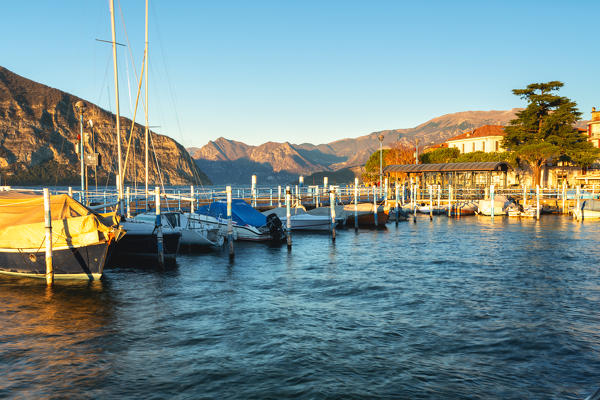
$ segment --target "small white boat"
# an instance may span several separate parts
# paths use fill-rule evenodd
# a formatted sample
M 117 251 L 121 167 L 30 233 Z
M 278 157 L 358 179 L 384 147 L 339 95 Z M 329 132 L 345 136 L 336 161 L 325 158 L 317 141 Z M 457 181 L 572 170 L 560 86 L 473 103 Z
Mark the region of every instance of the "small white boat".
M 331 229 L 331 217 L 326 215 L 313 215 L 308 213 L 303 206 L 298 206 L 290 209 L 291 228 L 292 231 L 297 230 L 327 231 Z M 263 212 L 263 215 L 267 216 L 271 214 L 276 214 L 285 226 L 287 219 L 287 211 L 285 207 L 279 207 Z
M 166 212 L 161 215 L 163 219 L 163 226 L 166 226 L 166 223 L 175 230 L 181 232 L 180 245 L 200 247 L 212 247 L 216 248 L 222 246 L 224 241 L 225 231 L 218 226 L 205 223 L 196 218 L 195 214 L 175 212 Z M 134 222 L 137 221 L 152 223 L 153 224 L 157 216 L 150 212 L 137 214 L 133 219 Z
M 348 214 L 343 205 L 335 205 L 334 208 L 335 212 L 336 226 L 340 226 L 346 223 L 346 221 Z M 317 215 L 331 217 L 331 207 L 318 207 L 311 210 L 307 211 L 309 215 Z
M 447 207 L 434 205 L 431 208 L 429 204 L 423 204 L 417 207 L 417 212 L 424 214 L 442 215 L 447 213 Z
M 478 205 L 478 214 L 490 216 L 492 211 L 492 207 L 493 207 L 494 215 L 497 216 L 503 215 L 507 215 L 507 208 L 510 203 L 508 201 L 505 196 L 498 195 L 493 201 L 493 205 L 492 204 L 492 200 L 490 199 L 479 200 Z

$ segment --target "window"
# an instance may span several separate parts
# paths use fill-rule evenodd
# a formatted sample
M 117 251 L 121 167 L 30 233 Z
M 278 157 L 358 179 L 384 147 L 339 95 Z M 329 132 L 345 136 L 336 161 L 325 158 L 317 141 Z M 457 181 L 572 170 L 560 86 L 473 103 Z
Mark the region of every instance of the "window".
M 485 141 L 483 141 L 482 144 L 482 151 L 485 152 Z
M 495 151 L 498 152 L 499 150 L 499 143 L 497 140 L 495 143 Z

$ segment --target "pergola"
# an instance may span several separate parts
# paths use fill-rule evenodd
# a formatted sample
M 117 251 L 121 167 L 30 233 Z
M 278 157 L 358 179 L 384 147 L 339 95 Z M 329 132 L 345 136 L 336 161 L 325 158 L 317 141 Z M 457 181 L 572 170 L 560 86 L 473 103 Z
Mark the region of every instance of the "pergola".
M 502 187 L 506 187 L 507 183 L 507 173 L 510 166 L 507 162 L 464 162 L 462 163 L 420 164 L 387 165 L 384 169 L 384 173 L 389 177 L 398 173 L 406 174 L 408 178 L 415 177 L 419 177 L 422 184 L 429 185 L 440 185 L 444 186 L 449 185 L 464 187 L 469 187 L 488 186 L 492 183 L 496 184 Z

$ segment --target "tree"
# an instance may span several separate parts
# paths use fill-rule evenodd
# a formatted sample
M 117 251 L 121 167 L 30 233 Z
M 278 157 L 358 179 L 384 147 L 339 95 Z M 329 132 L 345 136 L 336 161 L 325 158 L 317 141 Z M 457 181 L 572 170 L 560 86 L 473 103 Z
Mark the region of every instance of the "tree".
M 415 160 L 415 148 L 405 144 L 401 142 L 397 142 L 384 154 L 384 161 L 385 165 L 404 164 L 414 164 Z
M 555 94 L 564 84 L 558 80 L 545 83 L 532 83 L 524 89 L 514 89 L 512 93 L 528 101 L 528 105 L 525 109 L 517 113 L 517 117 L 504 129 L 506 134 L 503 140 L 503 147 L 509 151 L 513 151 L 518 159 L 528 164 L 533 172 L 534 184 L 539 185 L 543 166 L 552 159 L 567 161 L 580 165 L 598 157 L 599 153 L 574 126 L 581 114 L 577 109 L 576 103 L 565 97 Z
M 362 180 L 366 183 L 370 183 L 379 182 L 380 155 L 380 150 L 377 150 L 370 156 L 365 165 L 365 171 L 362 176 Z M 382 165 L 384 168 L 387 164 L 385 162 L 386 154 L 391 150 L 389 149 L 382 149 L 383 157 L 383 161 Z
M 459 156 L 460 152 L 458 148 L 451 147 L 453 148 L 439 148 L 432 151 L 421 154 L 419 157 L 420 162 L 424 164 L 439 163 L 446 163 L 453 162 Z

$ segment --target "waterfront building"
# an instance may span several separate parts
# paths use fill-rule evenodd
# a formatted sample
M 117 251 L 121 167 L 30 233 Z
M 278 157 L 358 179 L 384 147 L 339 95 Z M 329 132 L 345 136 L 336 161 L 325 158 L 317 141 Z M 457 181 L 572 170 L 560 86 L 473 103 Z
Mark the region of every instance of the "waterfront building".
M 459 150 L 461 154 L 479 151 L 488 152 L 495 152 L 504 151 L 501 145 L 501 143 L 505 135 L 504 127 L 500 125 L 485 125 L 483 126 L 463 133 L 446 141 L 447 147 L 460 149 Z
M 587 124 L 587 129 L 588 139 L 596 148 L 600 147 L 600 111 L 596 111 L 594 106 L 591 113 L 591 120 Z

